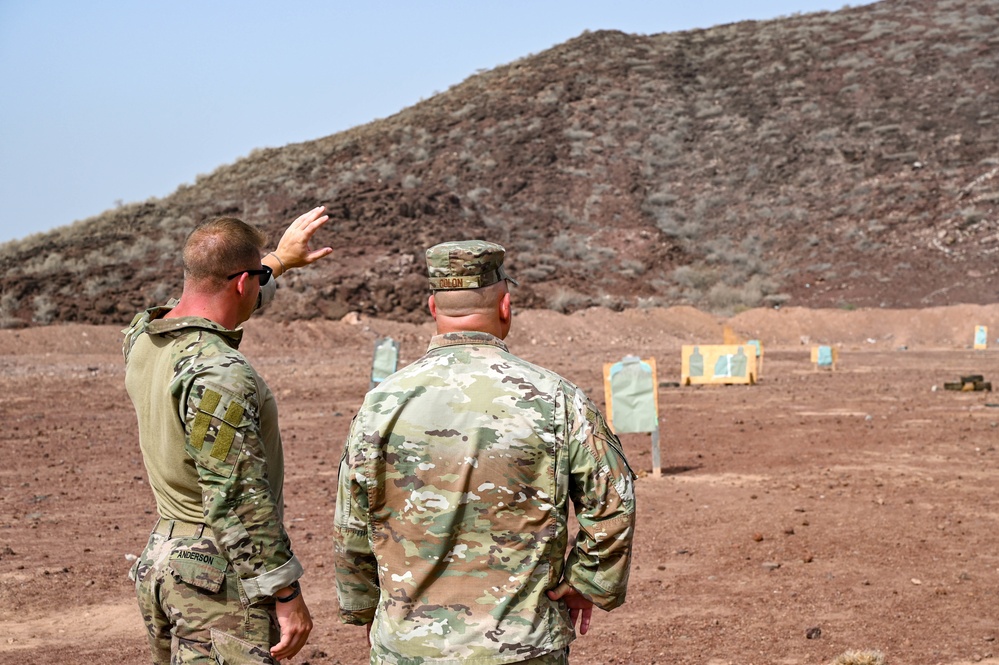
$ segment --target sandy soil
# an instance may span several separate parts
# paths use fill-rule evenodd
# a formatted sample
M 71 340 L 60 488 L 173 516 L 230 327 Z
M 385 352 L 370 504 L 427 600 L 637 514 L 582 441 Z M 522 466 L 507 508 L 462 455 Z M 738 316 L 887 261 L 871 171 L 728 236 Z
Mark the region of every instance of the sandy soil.
M 999 351 L 972 351 L 973 325 L 987 325 L 999 337 L 999 306 L 961 306 L 919 311 L 753 310 L 724 321 L 692 309 L 519 313 L 509 341 L 515 353 L 565 374 L 603 404 L 601 366 L 631 353 L 658 359 L 664 477 L 652 478 L 648 435 L 623 436 L 632 466 L 641 470 L 639 527 L 629 600 L 620 610 L 595 616 L 592 631 L 572 647 L 575 663 L 826 664 L 846 650 L 880 649 L 892 665 L 999 663 L 996 599 L 999 594 L 999 509 L 996 490 L 999 399 L 991 392 L 947 392 L 942 385 L 968 373 L 999 381 Z M 155 517 L 136 443 L 134 416 L 124 391 L 118 326 L 61 326 L 0 333 L 0 663 L 139 663 L 147 660 L 144 634 L 126 574 L 131 556 L 139 553 Z M 303 588 L 317 624 L 309 644 L 293 663 L 358 665 L 367 661 L 362 631 L 336 622 L 330 539 L 337 468 L 347 426 L 367 387 L 373 341 L 382 334 L 400 340 L 403 364 L 421 356 L 432 327 L 370 320 L 286 324 L 250 322 L 244 349 L 278 394 L 287 449 L 287 518 L 296 551 L 307 567 Z M 725 325 L 741 337 L 762 339 L 766 355 L 757 386 L 671 387 L 679 378 L 682 343 L 721 343 Z M 808 361 L 811 344 L 835 344 L 841 352 L 836 371 L 816 371 Z

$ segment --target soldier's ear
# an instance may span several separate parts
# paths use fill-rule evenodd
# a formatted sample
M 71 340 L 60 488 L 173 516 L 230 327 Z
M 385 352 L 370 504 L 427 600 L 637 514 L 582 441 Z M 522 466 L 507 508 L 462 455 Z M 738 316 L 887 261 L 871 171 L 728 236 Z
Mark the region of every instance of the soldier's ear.
M 512 316 L 512 311 L 511 298 L 509 292 L 505 292 L 500 300 L 498 304 L 500 320 L 503 324 L 507 325 L 510 323 Z
M 232 284 L 238 294 L 239 293 L 241 296 L 246 292 L 247 288 L 247 280 L 254 277 L 250 276 L 247 272 L 243 272 L 238 278 L 232 280 Z
M 428 306 L 431 314 L 435 321 L 437 318 L 437 309 L 434 294 L 431 294 L 428 299 Z

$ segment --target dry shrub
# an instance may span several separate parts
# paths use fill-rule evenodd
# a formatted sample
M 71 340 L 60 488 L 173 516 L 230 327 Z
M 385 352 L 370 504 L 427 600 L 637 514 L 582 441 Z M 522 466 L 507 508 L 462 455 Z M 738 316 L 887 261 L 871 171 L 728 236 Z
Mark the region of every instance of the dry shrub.
M 882 652 L 875 650 L 865 650 L 863 651 L 848 651 L 838 656 L 829 665 L 887 665 L 887 660 Z

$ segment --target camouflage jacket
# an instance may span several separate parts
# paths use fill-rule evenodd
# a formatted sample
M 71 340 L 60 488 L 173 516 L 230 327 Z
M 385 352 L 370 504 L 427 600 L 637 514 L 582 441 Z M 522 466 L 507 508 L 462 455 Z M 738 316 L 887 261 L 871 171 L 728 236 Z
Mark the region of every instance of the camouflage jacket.
M 278 426 L 276 402 L 270 390 L 237 349 L 242 334 L 200 317 L 161 318 L 171 306 L 139 313 L 124 332 L 123 351 L 126 363 L 126 387 L 137 414 L 140 447 L 160 517 L 207 524 L 239 576 L 250 601 L 268 598 L 301 576 L 302 568 L 292 551 L 283 523 L 283 450 Z
M 434 337 L 427 355 L 369 391 L 351 427 L 340 468 L 334 532 L 336 579 L 341 621 L 354 624 L 373 622 L 371 663 L 426 663 L 501 664 L 529 659 L 566 646 L 576 637 L 565 605 L 544 595 L 563 579 L 601 608 L 611 610 L 625 601 L 635 517 L 633 476 L 618 441 L 592 403 L 574 386 L 556 374 L 513 356 L 501 340 L 486 333 L 451 333 Z M 580 531 L 570 547 L 569 502 L 573 504 Z

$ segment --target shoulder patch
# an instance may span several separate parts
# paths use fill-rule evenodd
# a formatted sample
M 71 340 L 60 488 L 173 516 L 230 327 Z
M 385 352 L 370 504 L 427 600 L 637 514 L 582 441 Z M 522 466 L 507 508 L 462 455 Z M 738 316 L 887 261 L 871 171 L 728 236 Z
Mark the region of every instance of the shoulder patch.
M 224 460 L 227 456 L 236 434 L 236 430 L 239 426 L 244 411 L 244 407 L 235 401 L 231 401 L 223 417 L 223 421 L 210 454 L 214 458 L 220 460 Z
M 217 386 L 204 386 L 199 400 L 196 395 L 197 390 L 193 391 L 189 403 L 189 435 L 187 443 L 188 450 L 198 464 L 228 478 L 231 473 L 243 443 L 246 428 L 251 426 L 252 407 L 243 399 Z
M 202 449 L 204 440 L 212 420 L 212 415 L 217 407 L 221 399 L 221 395 L 210 389 L 206 389 L 201 401 L 197 406 L 198 411 L 192 429 L 190 440 L 191 445 L 200 450 Z

